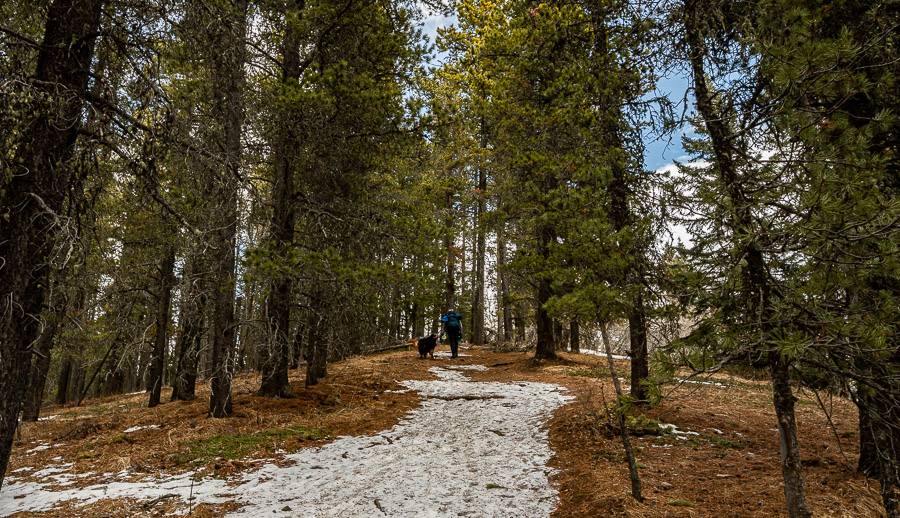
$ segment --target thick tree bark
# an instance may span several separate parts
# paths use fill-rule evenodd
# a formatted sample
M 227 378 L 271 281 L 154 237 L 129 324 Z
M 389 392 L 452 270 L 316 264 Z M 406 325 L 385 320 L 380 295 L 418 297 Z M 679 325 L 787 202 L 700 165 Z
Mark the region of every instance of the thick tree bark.
M 246 23 L 248 0 L 233 0 L 225 8 L 222 18 L 215 20 L 211 29 L 214 33 L 212 44 L 219 53 L 213 59 L 215 111 L 222 125 L 224 170 L 214 179 L 213 192 L 218 203 L 210 240 L 214 249 L 210 279 L 216 284 L 212 291 L 212 303 L 213 307 L 210 330 L 211 353 L 210 394 L 209 412 L 211 417 L 226 417 L 232 414 L 232 357 L 235 345 L 235 249 L 238 220 L 237 208 L 241 155 L 241 135 L 243 119 L 243 103 Z
M 168 343 L 168 329 L 170 320 L 171 292 L 174 281 L 175 251 L 174 247 L 168 246 L 163 256 L 160 260 L 159 267 L 160 282 L 157 293 L 157 302 L 154 341 L 150 368 L 148 374 L 150 386 L 149 407 L 157 406 L 160 402 L 161 390 L 164 380 L 165 353 Z
M 708 87 L 704 66 L 706 51 L 705 41 L 699 27 L 703 3 L 696 0 L 690 0 L 686 5 L 684 21 L 697 108 L 703 118 L 711 140 L 719 176 L 729 198 L 729 204 L 732 208 L 729 224 L 735 235 L 735 246 L 747 262 L 743 272 L 751 307 L 749 313 L 754 317 L 760 332 L 760 345 L 767 354 L 773 389 L 773 401 L 778 422 L 783 481 L 788 513 L 791 518 L 805 518 L 812 515 L 806 504 L 794 408 L 794 398 L 790 384 L 789 363 L 780 353 L 772 339 L 770 290 L 764 257 L 757 240 L 752 234 L 753 220 L 749 201 L 740 187 L 737 166 L 733 154 L 734 135 L 724 122 L 728 119 L 722 116 Z
M 262 367 L 262 381 L 259 394 L 271 397 L 291 397 L 288 375 L 290 348 L 290 314 L 293 281 L 290 273 L 276 272 L 272 279 L 266 304 L 268 354 Z M 294 157 L 299 145 L 293 113 L 286 113 L 279 128 L 278 143 L 275 149 L 275 179 L 272 192 L 273 214 L 270 229 L 273 251 L 285 257 L 292 245 L 296 217 L 294 207 Z M 303 0 L 288 3 L 285 12 L 285 30 L 283 42 L 282 84 L 287 95 L 298 83 L 301 71 L 300 46 L 301 40 L 297 24 L 303 5 Z
M 39 50 L 34 87 L 46 91 L 55 105 L 22 126 L 23 134 L 15 157 L 16 169 L 0 183 L 0 246 L 0 326 L 0 486 L 6 471 L 31 362 L 31 346 L 40 334 L 39 315 L 43 307 L 58 214 L 62 207 L 70 179 L 65 164 L 73 150 L 82 119 L 84 99 L 103 0 L 56 0 L 49 5 L 42 44 Z
M 552 296 L 551 279 L 546 273 L 540 273 L 536 293 L 536 307 L 537 341 L 535 353 L 535 359 L 552 359 L 556 357 L 555 350 L 555 342 L 553 328 L 553 321 L 545 306 Z M 545 264 L 549 260 L 550 244 L 553 238 L 553 232 L 548 226 L 543 225 L 538 228 L 537 243 L 538 243 L 536 252 Z

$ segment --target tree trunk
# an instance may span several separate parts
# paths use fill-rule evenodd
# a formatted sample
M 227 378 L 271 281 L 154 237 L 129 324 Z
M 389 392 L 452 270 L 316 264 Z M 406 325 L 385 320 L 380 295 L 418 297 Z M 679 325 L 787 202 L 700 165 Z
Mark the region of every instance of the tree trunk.
M 325 369 L 326 367 L 328 350 L 325 329 L 325 320 L 323 312 L 328 310 L 321 303 L 322 297 L 318 295 L 312 298 L 319 303 L 313 304 L 314 309 L 310 312 L 309 339 L 306 350 L 307 354 L 307 369 L 305 383 L 306 387 L 316 385 L 320 379 L 326 375 Z
M 613 360 L 613 354 L 608 332 L 607 323 L 601 324 L 601 331 L 602 339 L 607 358 L 608 367 L 613 383 L 617 398 L 615 412 L 617 416 L 620 433 L 629 469 L 631 484 L 631 492 L 634 499 L 638 501 L 643 501 L 641 489 L 641 483 L 633 450 L 629 439 L 625 416 L 624 408 L 622 408 L 623 394 Z
M 39 416 L 45 390 L 46 380 L 50 365 L 52 345 L 55 337 L 56 325 L 48 323 L 34 347 L 33 358 L 22 411 L 22 421 L 29 422 L 36 422 Z
M 64 317 L 65 307 L 64 300 L 59 308 L 50 309 L 52 314 L 48 315 L 43 332 L 34 347 L 33 361 L 30 369 L 29 384 L 26 392 L 22 414 L 22 421 L 36 422 L 39 416 L 45 390 L 46 381 L 50 366 L 52 350 L 61 319 Z
M 304 336 L 305 325 L 302 319 L 298 319 L 299 321 L 296 328 L 292 345 L 291 369 L 295 369 L 299 368 L 300 363 L 303 353 L 304 344 L 303 340 Z
M 878 477 L 880 473 L 877 447 L 875 441 L 875 436 L 872 427 L 871 403 L 869 401 L 869 396 L 859 391 L 856 396 L 855 401 L 857 405 L 859 418 L 858 431 L 859 429 L 859 450 L 860 450 L 857 469 L 860 473 L 870 477 Z
M 73 360 L 67 353 L 61 363 L 57 379 L 57 387 L 55 401 L 57 405 L 63 405 L 69 401 L 69 390 L 71 379 L 73 376 Z
M 795 401 L 790 384 L 789 365 L 776 350 L 769 353 L 770 369 L 773 387 L 773 398 L 778 424 L 780 439 L 780 450 L 784 483 L 784 490 L 787 501 L 788 512 L 791 517 L 808 517 L 812 516 L 806 505 L 794 408 Z
M 61 273 L 57 271 L 51 275 L 51 293 L 49 294 L 50 302 L 44 313 L 44 328 L 34 347 L 34 353 L 22 413 L 22 421 L 37 422 L 44 396 L 46 381 L 51 361 L 51 354 L 59 328 L 66 314 L 68 301 L 63 283 L 59 281 Z
M 642 290 L 638 287 L 638 291 L 633 300 L 629 313 L 630 356 L 631 360 L 631 377 L 630 396 L 635 403 L 648 403 L 647 388 L 645 382 L 649 375 L 649 362 L 647 344 L 646 321 L 645 310 L 643 302 Z
M 580 353 L 580 328 L 578 319 L 573 319 L 570 323 L 570 351 L 574 353 Z
M 215 111 L 222 124 L 224 169 L 214 180 L 213 192 L 218 205 L 211 234 L 214 258 L 210 277 L 216 284 L 212 291 L 213 309 L 210 330 L 211 352 L 210 394 L 209 412 L 211 417 L 226 417 L 232 414 L 232 356 L 235 344 L 235 249 L 238 220 L 237 208 L 241 157 L 241 135 L 243 119 L 243 103 L 246 23 L 248 0 L 235 0 L 226 6 L 222 18 L 216 20 L 210 30 L 214 31 L 213 44 L 218 44 L 218 53 L 213 61 Z
M 552 296 L 551 280 L 547 272 L 541 272 L 539 276 L 536 297 L 537 342 L 535 353 L 535 359 L 552 359 L 556 357 L 555 350 L 555 342 L 553 328 L 553 321 L 545 306 Z M 549 261 L 550 245 L 554 234 L 548 226 L 543 225 L 538 229 L 537 242 L 537 253 L 545 265 Z
M 290 350 L 290 317 L 292 290 L 292 274 L 279 271 L 273 274 L 266 309 L 269 351 L 262 366 L 262 383 L 259 391 L 260 395 L 272 397 L 287 397 L 291 395 L 288 373 Z M 270 231 L 273 250 L 282 257 L 290 257 L 289 252 L 292 246 L 295 222 L 294 198 L 294 158 L 299 145 L 293 121 L 295 114 L 285 107 L 284 119 L 279 127 L 278 143 L 274 150 L 275 156 L 274 181 L 272 194 L 273 212 Z M 297 24 L 304 4 L 302 0 L 288 3 L 284 13 L 285 27 L 283 46 L 282 84 L 286 95 L 297 87 L 301 71 L 300 47 L 301 39 Z
M 521 301 L 516 304 L 515 326 L 516 328 L 516 342 L 524 342 L 526 339 L 526 330 L 525 307 Z
M 482 163 L 478 168 L 478 194 L 475 219 L 476 229 L 476 241 L 474 249 L 475 273 L 473 292 L 471 323 L 471 342 L 476 345 L 483 345 L 485 341 L 485 273 L 486 235 L 484 218 L 487 183 L 486 171 Z M 480 127 L 480 141 L 482 150 L 486 147 L 485 121 L 482 117 Z
M 161 390 L 164 380 L 165 353 L 168 343 L 168 330 L 170 318 L 171 298 L 171 292 L 174 281 L 175 250 L 173 246 L 167 246 L 159 265 L 160 282 L 157 294 L 157 306 L 153 349 L 148 377 L 150 385 L 149 407 L 157 406 L 160 402 Z
M 502 325 L 502 340 L 508 342 L 512 340 L 513 324 L 512 311 L 510 305 L 510 296 L 507 275 L 505 270 L 507 246 L 505 232 L 505 222 L 501 222 L 497 234 L 497 262 L 498 294 L 497 299 L 500 310 L 500 316 L 498 325 Z
M 54 102 L 54 106 L 22 125 L 21 144 L 12 160 L 14 169 L 0 181 L 0 247 L 4 265 L 0 270 L 0 403 L 0 487 L 6 471 L 31 362 L 31 346 L 40 334 L 40 325 L 37 319 L 44 304 L 50 261 L 55 241 L 56 214 L 62 209 L 70 178 L 65 164 L 72 153 L 81 123 L 83 104 L 103 0 L 56 0 L 49 5 L 42 44 L 38 53 L 34 87 L 45 91 Z
M 195 399 L 196 384 L 203 328 L 204 312 L 206 304 L 205 274 L 198 264 L 200 260 L 199 252 L 193 252 L 186 261 L 184 269 L 181 301 L 179 315 L 179 331 L 176 341 L 176 365 L 175 374 L 172 384 L 173 389 L 170 401 L 182 400 L 187 401 Z

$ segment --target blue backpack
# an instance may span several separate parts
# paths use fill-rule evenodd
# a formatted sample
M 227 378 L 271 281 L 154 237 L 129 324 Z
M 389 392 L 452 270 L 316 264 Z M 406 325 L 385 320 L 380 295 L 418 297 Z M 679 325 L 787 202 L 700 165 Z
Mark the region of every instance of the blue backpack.
M 446 331 L 459 331 L 461 328 L 461 315 L 460 315 L 454 311 L 450 311 L 442 316 L 440 320 L 444 323 Z

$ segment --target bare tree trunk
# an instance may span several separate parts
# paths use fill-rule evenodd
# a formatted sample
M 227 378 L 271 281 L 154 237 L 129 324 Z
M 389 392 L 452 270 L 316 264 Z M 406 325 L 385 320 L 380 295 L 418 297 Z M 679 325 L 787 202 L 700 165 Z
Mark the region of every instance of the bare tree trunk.
M 626 457 L 628 463 L 631 483 L 631 492 L 634 499 L 638 501 L 643 501 L 641 489 L 641 483 L 632 447 L 629 440 L 624 411 L 621 405 L 624 395 L 618 377 L 613 360 L 613 354 L 608 332 L 608 323 L 601 323 L 601 334 L 607 358 L 608 366 L 615 390 L 617 398 L 615 412 L 619 422 L 620 433 Z
M 174 246 L 169 245 L 160 261 L 159 268 L 160 282 L 157 293 L 157 305 L 154 342 L 150 368 L 148 375 L 150 386 L 149 407 L 157 406 L 160 402 L 161 390 L 164 380 L 165 353 L 168 343 L 168 329 L 170 320 L 171 298 L 171 292 L 174 280 L 175 251 Z
M 536 293 L 537 331 L 537 341 L 535 353 L 535 359 L 552 359 L 556 357 L 555 350 L 555 342 L 553 330 L 553 321 L 545 306 L 552 296 L 551 281 L 547 273 L 542 272 L 539 276 Z M 537 254 L 546 262 L 549 258 L 549 247 L 553 237 L 553 232 L 544 224 L 538 231 L 537 241 L 538 241 Z
M 290 315 L 293 281 L 290 273 L 277 272 L 273 275 L 266 307 L 269 351 L 262 366 L 262 384 L 258 394 L 271 397 L 291 397 L 288 375 L 290 348 Z M 274 251 L 286 257 L 292 245 L 296 217 L 294 207 L 294 156 L 299 146 L 293 119 L 295 115 L 287 109 L 279 129 L 278 144 L 275 149 L 275 179 L 272 196 L 274 206 L 271 227 L 271 238 Z M 287 93 L 297 87 L 301 71 L 300 47 L 301 43 L 297 23 L 303 7 L 303 0 L 288 3 L 285 9 L 285 32 L 282 44 L 283 66 L 282 84 Z
M 59 223 L 56 215 L 63 206 L 70 177 L 65 165 L 72 152 L 81 125 L 83 104 L 103 0 L 56 0 L 49 5 L 42 44 L 38 53 L 34 87 L 46 91 L 55 105 L 22 126 L 21 146 L 13 159 L 14 169 L 0 181 L 0 254 L 4 263 L 0 271 L 0 403 L 0 487 L 6 471 L 31 362 L 31 346 L 40 334 L 39 316 L 44 303 L 49 267 L 55 241 L 55 228 Z
M 237 208 L 241 155 L 241 135 L 243 119 L 243 103 L 246 23 L 248 0 L 233 0 L 225 9 L 223 16 L 212 25 L 213 44 L 218 52 L 214 61 L 215 109 L 222 122 L 224 169 L 216 180 L 213 190 L 219 203 L 212 232 L 212 242 L 215 246 L 211 279 L 217 284 L 212 292 L 213 311 L 210 331 L 212 372 L 210 376 L 211 390 L 209 412 L 211 417 L 226 417 L 232 414 L 232 356 L 235 344 L 235 249 L 238 221 Z

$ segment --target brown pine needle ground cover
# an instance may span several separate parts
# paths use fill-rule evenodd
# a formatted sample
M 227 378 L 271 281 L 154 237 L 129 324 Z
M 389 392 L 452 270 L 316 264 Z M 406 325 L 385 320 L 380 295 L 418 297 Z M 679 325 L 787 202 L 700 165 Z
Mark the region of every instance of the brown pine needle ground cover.
M 302 386 L 303 372 L 290 372 L 295 399 L 268 399 L 253 395 L 259 384 L 258 375 L 238 375 L 234 381 L 235 417 L 220 420 L 207 418 L 208 388 L 199 386 L 197 401 L 166 403 L 154 409 L 145 408 L 147 396 L 143 393 L 88 401 L 82 407 L 46 408 L 49 420 L 25 424 L 17 440 L 9 473 L 27 481 L 29 471 L 14 471 L 73 462 L 72 471 L 87 475 L 77 481 L 78 486 L 104 482 L 104 474 L 127 471 L 132 479 L 197 469 L 205 476 L 225 476 L 260 465 L 262 460 L 324 443 L 340 435 L 364 435 L 389 428 L 420 400 L 413 392 L 392 392 L 403 388 L 396 382 L 409 379 L 432 379 L 428 367 L 461 364 L 482 364 L 490 370 L 465 372 L 475 381 L 539 381 L 564 385 L 576 399 L 559 410 L 548 425 L 554 456 L 551 465 L 558 470 L 552 479 L 561 496 L 555 517 L 596 516 L 673 517 L 782 516 L 784 507 L 778 453 L 778 440 L 768 383 L 717 374 L 714 385 L 689 382 L 666 389 L 666 400 L 631 423 L 650 432 L 660 423 L 675 424 L 680 432 L 641 435 L 634 439 L 646 500 L 638 504 L 628 496 L 629 484 L 621 444 L 604 409 L 615 398 L 602 357 L 562 353 L 556 362 L 535 362 L 526 353 L 496 353 L 472 347 L 460 360 L 420 360 L 412 350 L 349 359 L 329 366 L 329 377 L 308 391 Z M 809 502 L 816 516 L 880 516 L 878 484 L 855 474 L 856 414 L 853 405 L 843 399 L 826 400 L 843 452 L 813 394 L 800 392 L 797 408 Z M 170 498 L 147 502 L 105 500 L 82 508 L 70 503 L 49 513 L 23 514 L 18 516 L 164 516 L 175 508 Z M 193 509 L 192 516 L 220 516 L 232 507 L 202 505 Z M 618 362 L 620 376 L 627 376 L 627 362 Z

